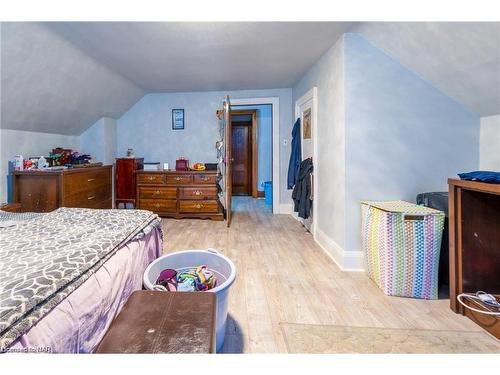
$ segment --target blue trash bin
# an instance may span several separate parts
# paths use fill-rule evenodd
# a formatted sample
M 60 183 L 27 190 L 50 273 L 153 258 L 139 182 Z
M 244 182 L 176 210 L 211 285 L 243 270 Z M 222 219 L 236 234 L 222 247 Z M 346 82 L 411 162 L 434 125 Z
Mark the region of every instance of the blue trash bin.
M 272 193 L 272 181 L 267 181 L 263 183 L 264 186 L 265 202 L 268 205 L 272 205 L 272 198 L 273 200 Z

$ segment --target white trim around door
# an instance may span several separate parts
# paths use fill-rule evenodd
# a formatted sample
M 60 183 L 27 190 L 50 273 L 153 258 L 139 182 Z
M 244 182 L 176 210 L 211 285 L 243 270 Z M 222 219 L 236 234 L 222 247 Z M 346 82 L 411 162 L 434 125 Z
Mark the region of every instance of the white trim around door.
M 273 193 L 273 214 L 279 214 L 280 213 L 280 136 L 279 128 L 280 124 L 280 115 L 279 97 L 265 97 L 261 98 L 231 98 L 231 106 L 244 106 L 261 105 L 272 104 L 272 155 L 273 159 L 272 163 Z

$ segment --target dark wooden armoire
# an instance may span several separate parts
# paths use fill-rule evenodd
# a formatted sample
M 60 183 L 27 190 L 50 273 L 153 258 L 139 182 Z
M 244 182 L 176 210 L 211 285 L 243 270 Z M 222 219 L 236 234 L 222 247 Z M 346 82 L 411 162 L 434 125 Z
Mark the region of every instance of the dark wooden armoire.
M 135 171 L 144 169 L 144 158 L 116 158 L 115 175 L 115 202 L 116 208 L 120 208 L 122 202 L 124 209 L 128 203 L 132 204 L 135 209 L 136 205 L 136 180 Z

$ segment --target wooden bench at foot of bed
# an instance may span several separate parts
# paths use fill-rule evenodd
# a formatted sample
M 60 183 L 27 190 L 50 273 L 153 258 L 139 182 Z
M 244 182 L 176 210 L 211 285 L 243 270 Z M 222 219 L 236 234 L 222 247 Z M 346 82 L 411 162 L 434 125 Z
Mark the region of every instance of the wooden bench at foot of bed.
M 216 298 L 214 293 L 143 291 L 135 291 L 130 297 L 121 311 L 111 325 L 95 352 L 97 353 L 215 353 Z

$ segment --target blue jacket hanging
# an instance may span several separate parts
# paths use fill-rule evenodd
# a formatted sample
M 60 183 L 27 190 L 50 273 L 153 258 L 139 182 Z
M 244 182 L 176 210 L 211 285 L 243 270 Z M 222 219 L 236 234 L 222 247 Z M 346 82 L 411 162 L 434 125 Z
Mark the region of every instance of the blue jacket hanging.
M 291 151 L 288 172 L 288 176 L 287 185 L 288 189 L 293 189 L 296 181 L 301 161 L 301 135 L 300 133 L 301 129 L 300 122 L 300 118 L 298 118 L 295 123 L 293 127 L 292 134 Z

